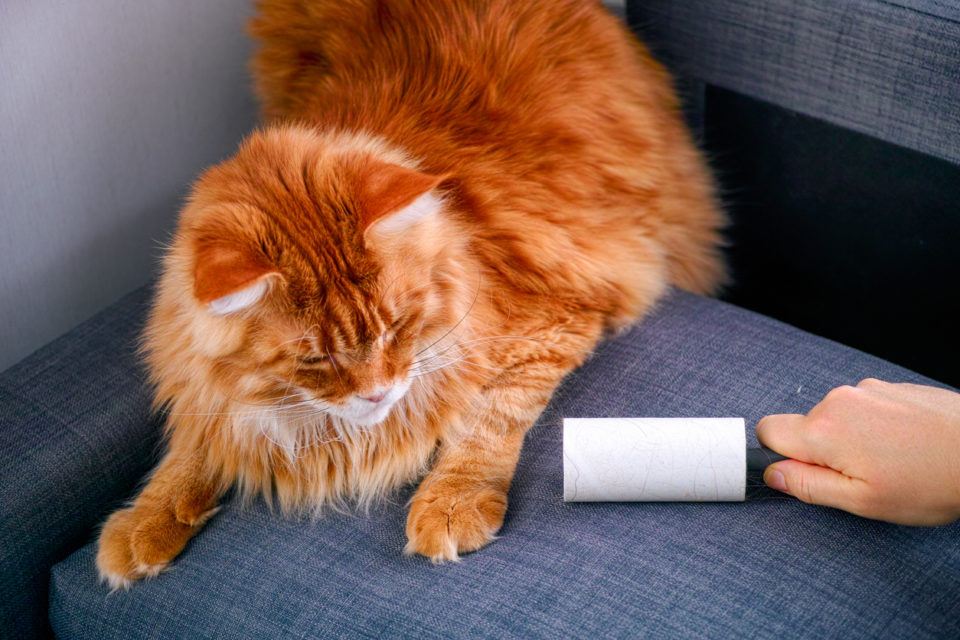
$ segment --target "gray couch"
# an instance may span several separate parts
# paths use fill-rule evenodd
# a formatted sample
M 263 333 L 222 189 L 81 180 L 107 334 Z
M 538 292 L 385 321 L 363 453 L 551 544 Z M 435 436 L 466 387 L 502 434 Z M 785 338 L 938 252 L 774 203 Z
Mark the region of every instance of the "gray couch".
M 673 290 L 637 329 L 604 344 L 585 366 L 568 379 L 527 439 L 500 540 L 455 564 L 439 566 L 401 555 L 407 489 L 370 514 L 330 514 L 317 521 L 286 520 L 259 503 L 245 508 L 230 501 L 163 575 L 118 594 L 97 583 L 92 540 L 103 517 L 127 499 L 156 459 L 162 417 L 153 416 L 135 346 L 151 293 L 147 285 L 0 374 L 0 603 L 0 637 L 124 638 L 503 637 L 753 637 L 960 638 L 960 523 L 931 529 L 895 526 L 797 502 L 754 483 L 744 504 L 563 504 L 559 421 L 565 416 L 744 416 L 751 425 L 768 412 L 807 412 L 830 388 L 869 377 L 956 386 L 953 332 L 937 324 L 954 292 L 941 285 L 940 308 L 913 307 L 929 331 L 904 337 L 897 318 L 876 317 L 878 350 L 919 372 L 743 308 L 748 305 L 800 325 L 813 321 L 801 312 L 813 305 L 815 318 L 847 318 L 850 293 L 884 278 L 884 259 L 872 269 L 830 272 L 815 290 L 802 286 L 840 253 L 881 251 L 884 242 L 853 246 L 844 232 L 849 193 L 872 194 L 848 159 L 891 158 L 889 172 L 872 175 L 874 189 L 893 188 L 901 171 L 917 189 L 922 246 L 956 245 L 955 209 L 936 209 L 957 194 L 960 157 L 960 8 L 948 2 L 804 2 L 748 0 L 628 3 L 628 18 L 679 76 L 694 125 L 720 168 L 734 218 L 731 257 L 740 282 L 728 295 L 733 304 Z M 928 265 L 921 250 L 901 280 L 880 283 L 893 298 L 926 287 L 926 268 L 957 269 L 957 258 Z M 796 230 L 798 214 L 831 213 L 809 238 Z M 920 339 L 941 347 L 914 361 L 896 357 Z M 776 231 L 785 228 L 789 239 L 818 243 L 819 253 L 793 250 Z M 838 321 L 808 328 L 842 338 L 847 325 Z M 891 196 L 877 219 L 901 214 L 902 202 Z M 817 212 L 796 212 L 796 200 L 817 203 Z M 808 165 L 791 163 L 819 150 L 830 149 Z M 778 179 L 790 197 L 763 186 Z M 850 173 L 843 189 L 827 178 Z M 756 227 L 759 202 L 766 226 Z

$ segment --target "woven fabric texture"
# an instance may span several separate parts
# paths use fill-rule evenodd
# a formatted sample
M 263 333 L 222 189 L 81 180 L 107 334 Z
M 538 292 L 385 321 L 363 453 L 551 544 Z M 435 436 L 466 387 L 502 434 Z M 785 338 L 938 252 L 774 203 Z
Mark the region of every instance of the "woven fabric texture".
M 645 0 L 628 3 L 628 21 L 674 71 L 687 80 L 694 109 L 702 82 L 722 87 L 960 164 L 960 10 L 955 2 L 920 0 L 901 2 L 809 0 L 801 3 L 790 0 Z
M 407 489 L 369 515 L 331 513 L 314 522 L 289 520 L 258 504 L 246 509 L 231 503 L 206 526 L 164 575 L 113 595 L 96 581 L 92 544 L 53 568 L 51 620 L 60 638 L 154 638 L 543 637 L 651 637 L 934 638 L 960 635 L 960 524 L 934 529 L 908 528 L 866 520 L 835 510 L 807 505 L 754 486 L 744 504 L 566 504 L 562 502 L 561 417 L 570 416 L 745 416 L 750 427 L 767 412 L 806 412 L 832 387 L 871 376 L 924 383 L 926 379 L 877 359 L 721 302 L 675 292 L 638 328 L 606 344 L 565 383 L 528 438 L 513 487 L 501 540 L 455 564 L 433 566 L 426 559 L 401 555 Z
M 152 464 L 160 427 L 149 411 L 150 399 L 136 353 L 137 339 L 147 306 L 149 290 L 144 287 L 0 375 L 0 603 L 0 638 L 27 638 L 48 636 L 47 595 L 50 566 L 90 540 L 94 530 L 110 508 L 117 507 Z

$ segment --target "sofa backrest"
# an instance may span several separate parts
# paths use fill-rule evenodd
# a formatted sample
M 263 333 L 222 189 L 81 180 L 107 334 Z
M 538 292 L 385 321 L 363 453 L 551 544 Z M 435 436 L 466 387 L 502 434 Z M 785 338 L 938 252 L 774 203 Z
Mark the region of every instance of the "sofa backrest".
M 960 137 L 960 4 L 935 0 L 854 0 L 850 2 L 773 0 L 638 0 L 627 5 L 629 23 L 676 76 L 687 103 L 688 115 L 716 169 L 732 219 L 729 253 L 736 282 L 725 295 L 729 300 L 879 355 L 951 384 L 960 384 L 960 371 L 949 354 L 960 353 L 960 337 L 952 311 L 960 305 Z

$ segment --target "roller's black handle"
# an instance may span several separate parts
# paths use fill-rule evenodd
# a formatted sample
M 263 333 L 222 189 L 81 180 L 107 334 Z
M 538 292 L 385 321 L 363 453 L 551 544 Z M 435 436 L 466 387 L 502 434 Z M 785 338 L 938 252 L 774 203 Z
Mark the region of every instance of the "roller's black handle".
M 747 472 L 763 472 L 767 466 L 776 462 L 789 459 L 765 447 L 759 447 L 757 448 L 748 448 L 746 453 L 747 455 Z

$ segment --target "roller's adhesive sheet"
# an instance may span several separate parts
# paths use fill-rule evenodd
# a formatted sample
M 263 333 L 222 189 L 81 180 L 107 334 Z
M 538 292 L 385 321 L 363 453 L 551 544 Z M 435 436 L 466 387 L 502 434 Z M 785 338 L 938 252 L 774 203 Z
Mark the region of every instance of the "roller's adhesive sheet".
M 746 475 L 746 445 L 744 420 L 740 418 L 623 418 L 577 419 L 567 418 L 563 428 L 564 500 L 568 502 L 593 501 L 743 501 L 745 497 Z

